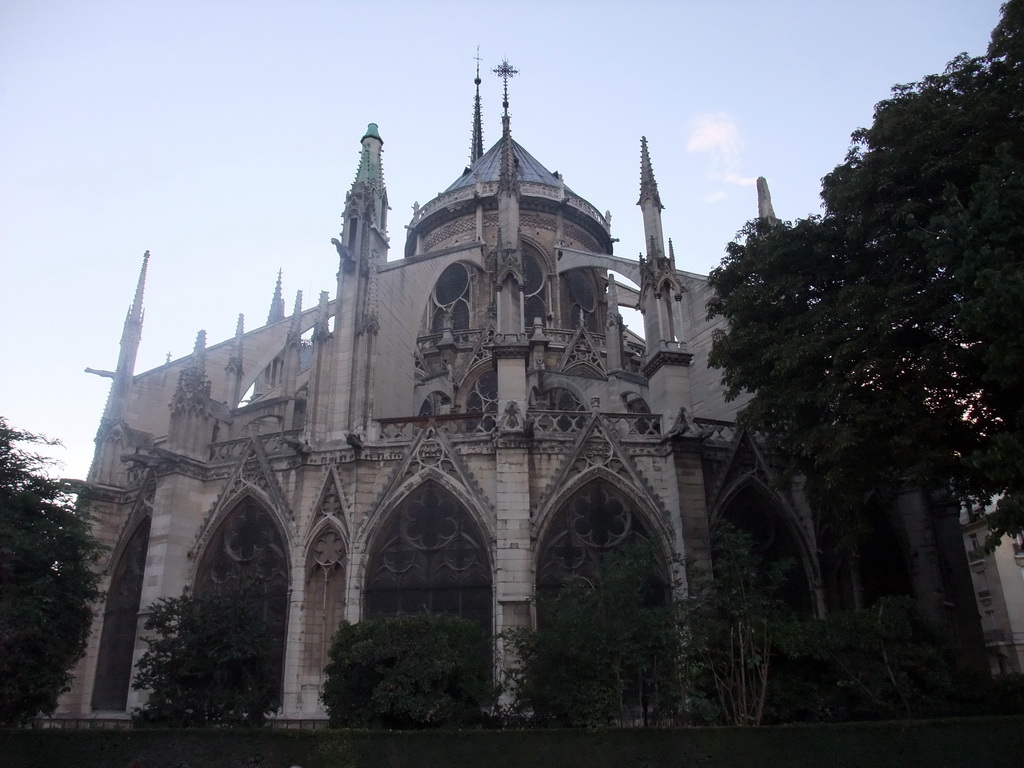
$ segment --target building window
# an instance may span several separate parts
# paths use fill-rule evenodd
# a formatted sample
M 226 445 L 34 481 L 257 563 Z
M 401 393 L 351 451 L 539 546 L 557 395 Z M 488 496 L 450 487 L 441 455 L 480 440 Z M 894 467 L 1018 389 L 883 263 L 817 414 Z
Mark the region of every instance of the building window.
M 365 612 L 367 616 L 393 616 L 426 612 L 454 615 L 474 621 L 490 633 L 492 629 L 492 597 L 490 567 L 483 536 L 469 513 L 453 495 L 435 483 L 427 483 L 412 493 L 390 517 L 370 558 L 365 593 Z
M 219 526 L 207 546 L 197 571 L 194 593 L 230 596 L 251 602 L 265 622 L 272 642 L 278 685 L 283 674 L 288 602 L 288 568 L 283 536 L 271 515 L 261 504 L 250 498 L 238 504 Z
M 113 574 L 108 592 L 98 657 L 95 684 L 92 699 L 92 709 L 97 710 L 125 711 L 133 666 L 133 658 L 138 627 L 138 619 L 151 523 L 151 518 L 147 515 L 137 526 L 120 557 Z

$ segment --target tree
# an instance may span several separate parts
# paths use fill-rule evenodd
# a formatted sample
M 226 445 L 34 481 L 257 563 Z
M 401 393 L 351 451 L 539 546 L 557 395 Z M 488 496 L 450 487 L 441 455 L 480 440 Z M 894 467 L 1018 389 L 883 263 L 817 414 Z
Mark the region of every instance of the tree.
M 452 616 L 431 614 L 390 618 L 371 618 L 354 625 L 344 621 L 337 629 L 331 645 L 322 696 L 333 727 L 363 727 L 412 729 L 479 724 L 484 720 L 484 708 L 493 703 L 497 693 L 490 681 L 488 641 L 482 629 L 472 621 Z
M 1024 263 L 1024 124 L 1019 117 L 1024 80 L 1024 0 L 1008 1 L 985 57 L 956 57 L 943 73 L 894 88 L 892 96 L 877 105 L 872 127 L 856 131 L 846 160 L 823 179 L 824 214 L 790 223 L 749 222 L 709 280 L 717 296 L 709 304 L 709 315 L 727 318 L 730 330 L 717 334 L 709 362 L 723 370 L 729 396 L 754 393 L 742 417 L 748 427 L 765 433 L 775 451 L 808 480 L 808 490 L 818 507 L 830 513 L 844 535 L 856 535 L 858 511 L 867 495 L 913 486 L 952 490 L 959 498 L 1001 497 L 1001 516 L 995 517 L 997 531 L 1019 531 L 1024 519 L 1019 501 L 1024 492 Z
M 27 445 L 56 445 L 55 441 L 11 427 L 0 417 L 0 725 L 22 725 L 40 712 L 49 713 L 56 707 L 58 696 L 69 688 L 70 669 L 84 651 L 92 619 L 92 602 L 98 598 L 96 565 L 101 549 L 90 536 L 87 518 L 75 511 L 74 502 L 65 484 L 46 475 L 51 461 L 23 447 Z
M 150 633 L 149 646 L 139 662 L 134 688 L 149 691 L 147 703 L 133 716 L 140 724 L 174 727 L 200 727 L 214 725 L 261 725 L 267 715 L 278 707 L 278 684 L 275 678 L 271 642 L 264 623 L 250 601 L 232 596 L 204 595 L 196 597 L 163 598 L 152 606 L 144 628 Z
M 976 714 L 982 711 L 981 700 L 993 691 L 982 683 L 978 672 L 959 667 L 955 649 L 906 597 L 885 597 L 868 609 L 834 612 L 820 620 L 787 622 L 776 627 L 775 674 L 768 706 L 771 719 L 778 722 L 870 720 Z
M 690 594 L 682 603 L 681 619 L 685 640 L 683 653 L 691 701 L 703 698 L 716 704 L 718 718 L 728 725 L 757 726 L 762 724 L 769 691 L 776 633 L 781 622 L 789 617 L 789 610 L 777 595 L 794 563 L 785 560 L 769 562 L 756 552 L 752 537 L 721 520 L 712 528 L 713 574 L 690 572 Z
M 654 554 L 649 544 L 640 543 L 606 554 L 594 579 L 572 578 L 558 591 L 537 598 L 538 628 L 519 628 L 505 633 L 505 640 L 518 665 L 509 672 L 516 710 L 529 716 L 531 724 L 565 727 L 597 727 L 613 723 L 628 724 L 638 717 L 645 724 L 672 721 L 682 710 L 682 692 L 679 662 L 681 637 L 675 611 L 666 586 L 656 572 Z

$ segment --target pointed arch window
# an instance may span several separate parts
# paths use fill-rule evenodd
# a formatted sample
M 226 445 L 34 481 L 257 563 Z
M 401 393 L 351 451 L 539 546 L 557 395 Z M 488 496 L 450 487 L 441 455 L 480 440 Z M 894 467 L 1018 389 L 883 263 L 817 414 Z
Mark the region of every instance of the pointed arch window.
M 524 245 L 523 259 L 524 281 L 523 291 L 524 299 L 524 327 L 532 328 L 538 317 L 543 325 L 548 325 L 548 303 L 546 297 L 546 271 L 541 258 L 531 247 Z
M 456 262 L 446 267 L 435 284 L 432 296 L 431 333 L 441 333 L 447 326 L 454 331 L 467 330 L 470 326 L 470 274 L 465 264 Z
M 565 273 L 563 277 L 568 299 L 569 314 L 566 318 L 566 327 L 575 328 L 584 327 L 591 332 L 597 332 L 597 324 L 596 315 L 597 305 L 596 292 L 593 278 L 589 270 L 579 269 L 572 269 Z
M 607 482 L 599 480 L 587 484 L 569 499 L 557 513 L 545 536 L 539 552 L 537 575 L 537 587 L 541 590 L 558 589 L 572 578 L 582 578 L 594 583 L 599 577 L 601 560 L 607 554 L 631 543 L 650 540 L 650 535 L 638 515 L 635 504 L 616 488 Z
M 108 591 L 100 642 L 92 704 L 93 710 L 125 711 L 132 673 L 139 612 L 152 518 L 147 514 L 138 524 L 121 554 L 114 570 Z M 152 499 L 151 493 L 145 504 L 151 507 Z
M 453 495 L 436 483 L 428 482 L 413 492 L 390 517 L 380 535 L 369 562 L 365 592 L 365 612 L 367 616 L 391 616 L 428 612 L 459 616 L 475 621 L 489 633 L 492 629 L 492 595 L 489 559 L 482 534 L 469 513 Z
M 271 514 L 263 505 L 251 498 L 246 498 L 236 505 L 220 524 L 210 540 L 200 561 L 194 590 L 197 595 L 211 593 L 251 601 L 266 624 L 273 646 L 279 685 L 283 673 L 288 601 L 288 567 L 283 535 Z
M 471 386 L 465 402 L 465 411 L 469 413 L 484 414 L 475 431 L 490 431 L 496 424 L 496 418 L 498 402 L 497 379 L 497 373 L 493 370 L 487 370 L 476 379 Z
M 331 637 L 344 615 L 344 591 L 347 550 L 344 539 L 335 528 L 328 526 L 321 530 L 312 543 L 307 556 L 306 573 L 305 649 L 303 654 L 307 673 L 318 676 L 327 664 L 327 653 Z

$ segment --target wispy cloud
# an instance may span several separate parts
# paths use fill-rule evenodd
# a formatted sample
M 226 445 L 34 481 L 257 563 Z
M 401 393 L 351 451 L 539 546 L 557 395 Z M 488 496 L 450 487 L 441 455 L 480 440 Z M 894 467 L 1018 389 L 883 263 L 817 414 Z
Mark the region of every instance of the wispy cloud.
M 740 172 L 741 162 L 744 145 L 738 128 L 732 118 L 725 111 L 699 115 L 690 122 L 686 147 L 688 151 L 707 154 L 713 163 L 708 175 L 710 179 L 732 185 L 753 186 L 756 182 L 756 178 L 743 176 Z M 708 203 L 723 199 L 727 196 L 723 190 L 706 194 L 703 199 Z
M 719 190 L 719 191 L 714 192 L 703 195 L 701 199 L 704 202 L 712 203 L 726 198 L 727 194 L 723 191 Z

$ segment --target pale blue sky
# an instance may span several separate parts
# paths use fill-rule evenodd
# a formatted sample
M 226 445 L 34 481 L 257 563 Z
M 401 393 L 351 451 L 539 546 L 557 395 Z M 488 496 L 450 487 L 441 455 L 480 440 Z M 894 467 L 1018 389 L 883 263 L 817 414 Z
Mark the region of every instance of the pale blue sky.
M 506 56 L 522 73 L 509 84 L 513 134 L 536 158 L 602 211 L 611 210 L 617 254 L 634 257 L 644 244 L 637 200 L 640 135 L 647 135 L 679 267 L 705 274 L 721 260 L 724 245 L 756 210 L 755 176 L 767 177 L 778 216 L 790 220 L 818 211 L 820 178 L 845 157 L 851 131 L 871 123 L 873 104 L 887 97 L 890 87 L 941 70 L 958 52 L 982 53 L 999 15 L 999 0 L 603 2 L 258 2 L 1 0 L 0 13 L 0 266 L 2 270 L 0 412 L 17 426 L 61 438 L 67 475 L 84 477 L 110 381 L 82 373 L 84 367 L 112 368 L 144 250 L 152 251 L 138 372 L 189 353 L 198 329 L 206 329 L 211 343 L 232 336 L 240 311 L 250 330 L 265 322 L 278 267 L 283 269 L 287 308 L 301 289 L 308 307 L 322 289 L 334 293 L 337 255 L 331 245 L 367 122 L 377 122 L 383 140 L 393 258 L 401 255 L 412 203 L 425 203 L 460 175 L 468 156 L 476 45 L 481 46 L 485 147 L 500 135 L 500 82 L 488 71 Z

